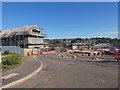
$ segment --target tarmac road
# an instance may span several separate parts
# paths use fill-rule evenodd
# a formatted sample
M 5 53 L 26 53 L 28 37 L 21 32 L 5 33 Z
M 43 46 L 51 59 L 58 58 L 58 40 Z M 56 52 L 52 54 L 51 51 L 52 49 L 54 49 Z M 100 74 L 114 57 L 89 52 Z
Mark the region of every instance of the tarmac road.
M 51 54 L 52 55 L 45 55 L 41 57 L 40 55 L 39 59 L 42 60 L 44 67 L 48 67 L 48 69 L 46 70 L 41 71 L 41 72 L 32 78 L 26 81 L 20 85 L 13 88 L 117 88 L 118 86 L 118 66 L 117 62 L 104 63 L 96 62 L 98 63 L 88 62 L 85 59 L 85 62 L 84 62 L 80 60 L 81 59 L 77 60 L 70 58 L 65 58 L 59 57 L 55 55 Z
M 31 56 L 27 56 L 23 58 L 22 63 L 19 67 L 12 69 L 2 73 L 2 77 L 6 77 L 3 79 L 2 80 L 2 86 L 6 85 L 13 82 L 23 78 L 26 76 L 30 75 L 30 74 L 40 67 L 41 63 L 39 59 L 37 57 Z

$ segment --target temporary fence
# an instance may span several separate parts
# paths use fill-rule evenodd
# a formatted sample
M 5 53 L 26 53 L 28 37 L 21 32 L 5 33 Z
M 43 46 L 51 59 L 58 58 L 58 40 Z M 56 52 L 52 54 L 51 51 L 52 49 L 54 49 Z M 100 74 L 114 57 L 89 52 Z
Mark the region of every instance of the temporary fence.
M 30 49 L 26 48 L 25 50 L 24 48 L 24 56 L 37 55 L 43 55 L 48 54 L 55 53 L 55 50 L 48 51 L 44 52 L 40 49 Z
M 20 47 L 16 46 L 1 46 L 1 52 L 3 53 L 8 50 L 12 53 L 14 53 L 18 54 L 22 56 L 24 56 L 24 49 Z
M 43 55 L 48 54 L 55 53 L 55 50 L 51 50 L 53 51 L 43 52 L 42 53 Z

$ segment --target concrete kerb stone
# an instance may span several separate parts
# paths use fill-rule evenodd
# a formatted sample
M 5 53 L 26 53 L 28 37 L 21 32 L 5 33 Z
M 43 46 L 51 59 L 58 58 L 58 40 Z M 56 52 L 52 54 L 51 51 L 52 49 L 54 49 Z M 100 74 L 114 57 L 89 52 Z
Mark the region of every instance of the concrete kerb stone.
M 39 68 L 35 71 L 27 76 L 23 78 L 8 84 L 2 87 L 0 87 L 0 90 L 4 88 L 9 88 L 13 86 L 18 85 L 23 82 L 27 80 L 28 79 L 29 79 L 41 71 L 43 67 L 43 63 L 41 61 L 41 64 Z

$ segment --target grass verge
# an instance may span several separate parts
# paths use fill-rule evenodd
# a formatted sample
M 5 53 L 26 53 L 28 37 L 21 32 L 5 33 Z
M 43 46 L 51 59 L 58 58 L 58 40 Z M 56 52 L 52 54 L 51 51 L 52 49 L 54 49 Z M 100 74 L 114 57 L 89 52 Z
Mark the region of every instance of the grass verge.
M 15 68 L 21 65 L 22 63 L 22 56 L 21 56 L 17 54 L 11 54 L 11 56 L 3 57 L 2 60 L 2 69 L 3 71 L 7 71 L 7 70 Z

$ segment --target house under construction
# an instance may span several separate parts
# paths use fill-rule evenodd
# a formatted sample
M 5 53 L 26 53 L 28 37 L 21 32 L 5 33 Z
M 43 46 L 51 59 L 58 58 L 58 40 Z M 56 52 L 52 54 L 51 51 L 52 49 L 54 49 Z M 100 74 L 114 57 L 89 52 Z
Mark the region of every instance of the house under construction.
M 24 48 L 43 48 L 46 43 L 44 43 L 44 38 L 46 38 L 46 36 L 47 35 L 43 34 L 43 30 L 39 28 L 35 25 L 31 26 L 24 26 L 20 28 L 16 28 L 8 30 L 4 30 L 0 32 L 0 37 L 2 44 L 2 46 L 18 46 Z

